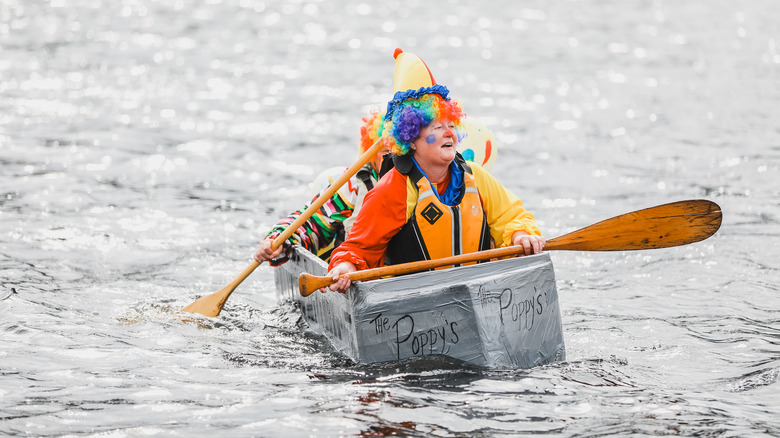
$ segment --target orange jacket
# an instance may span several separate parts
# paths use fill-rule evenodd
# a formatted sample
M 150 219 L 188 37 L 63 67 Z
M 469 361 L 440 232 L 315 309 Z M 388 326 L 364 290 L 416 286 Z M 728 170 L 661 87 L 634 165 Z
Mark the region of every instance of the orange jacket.
M 375 188 L 367 194 L 347 240 L 332 252 L 329 270 L 342 261 L 350 261 L 360 270 L 383 266 L 388 243 L 408 221 L 415 211 L 418 195 L 417 188 L 410 178 L 394 168 L 379 181 Z M 524 208 L 521 200 L 497 181 L 494 177 L 476 164 L 469 163 L 475 181 L 492 239 L 498 247 L 508 246 L 512 244 L 511 236 L 517 231 L 525 231 L 531 234 L 542 235 L 532 214 Z M 436 189 L 441 193 L 449 181 L 443 181 Z

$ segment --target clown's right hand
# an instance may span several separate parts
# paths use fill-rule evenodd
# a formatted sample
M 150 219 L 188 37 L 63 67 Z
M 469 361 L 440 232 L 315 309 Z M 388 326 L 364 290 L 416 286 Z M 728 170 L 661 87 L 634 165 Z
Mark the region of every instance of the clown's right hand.
M 270 261 L 279 257 L 285 249 L 284 245 L 280 245 L 280 247 L 275 250 L 272 249 L 272 244 L 275 239 L 271 236 L 266 236 L 259 244 L 254 255 L 254 259 L 259 263 L 263 263 L 265 261 Z
M 328 272 L 327 276 L 331 277 L 335 282 L 328 287 L 331 291 L 337 291 L 344 294 L 349 288 L 351 284 L 351 281 L 348 275 L 341 275 L 357 271 L 355 265 L 347 261 L 345 261 L 340 263 Z M 326 288 L 322 287 L 319 292 L 326 293 Z

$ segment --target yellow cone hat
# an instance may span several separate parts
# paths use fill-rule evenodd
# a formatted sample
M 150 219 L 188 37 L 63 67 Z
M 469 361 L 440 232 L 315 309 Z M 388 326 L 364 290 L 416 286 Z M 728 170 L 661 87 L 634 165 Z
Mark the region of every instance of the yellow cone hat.
M 393 87 L 393 92 L 412 90 L 416 90 L 422 87 L 430 87 L 436 83 L 428 67 L 422 59 L 413 54 L 404 52 L 399 47 L 394 51 L 395 65 Z

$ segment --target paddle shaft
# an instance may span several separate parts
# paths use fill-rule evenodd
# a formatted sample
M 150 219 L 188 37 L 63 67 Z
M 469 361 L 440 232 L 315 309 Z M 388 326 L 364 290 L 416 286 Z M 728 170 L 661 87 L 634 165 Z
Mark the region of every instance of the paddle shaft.
M 382 147 L 382 138 L 380 138 L 349 168 L 338 178 L 290 225 L 278 236 L 274 239 L 271 246 L 273 251 L 277 249 L 290 237 L 317 211 L 353 176 L 367 163 L 372 160 Z M 252 273 L 252 271 L 261 264 L 254 260 L 235 280 L 237 286 Z
M 666 204 L 620 215 L 552 239 L 546 242 L 543 250 L 617 251 L 648 249 L 678 246 L 703 240 L 715 233 L 723 220 L 719 205 L 707 200 L 691 200 Z M 427 260 L 358 271 L 347 274 L 351 281 L 364 281 L 416 272 L 441 267 L 520 255 L 524 253 L 522 245 L 506 247 L 432 260 Z M 301 295 L 307 296 L 317 290 L 335 283 L 330 276 L 314 276 L 304 273 L 299 276 L 299 287 Z
M 359 157 L 357 161 L 338 178 L 290 225 L 278 236 L 271 243 L 272 250 L 278 249 L 287 239 L 317 211 L 354 175 L 367 163 L 373 160 L 383 146 L 383 138 L 381 137 Z M 200 313 L 206 316 L 218 316 L 228 298 L 237 287 L 259 266 L 260 262 L 253 260 L 231 283 L 213 294 L 201 298 L 181 310 L 193 313 Z

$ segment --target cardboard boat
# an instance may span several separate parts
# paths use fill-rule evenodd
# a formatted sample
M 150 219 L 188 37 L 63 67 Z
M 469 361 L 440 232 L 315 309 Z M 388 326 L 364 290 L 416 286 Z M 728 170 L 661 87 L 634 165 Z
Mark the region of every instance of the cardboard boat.
M 477 366 L 500 369 L 525 369 L 565 360 L 565 348 L 553 266 L 547 253 L 364 282 L 354 282 L 347 294 L 315 292 L 303 298 L 298 291 L 298 276 L 304 272 L 321 276 L 327 273 L 327 264 L 303 248 L 295 246 L 288 262 L 274 270 L 277 293 L 281 300 L 292 300 L 298 304 L 306 322 L 312 331 L 326 337 L 337 350 L 359 365 L 363 365 L 437 356 L 443 356 Z

